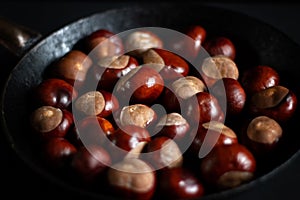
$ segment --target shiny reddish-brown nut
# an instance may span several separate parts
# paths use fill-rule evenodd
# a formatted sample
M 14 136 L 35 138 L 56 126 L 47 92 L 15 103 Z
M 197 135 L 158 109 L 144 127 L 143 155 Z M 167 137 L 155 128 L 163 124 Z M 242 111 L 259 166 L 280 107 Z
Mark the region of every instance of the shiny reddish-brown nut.
M 65 109 L 61 109 L 50 106 L 41 106 L 33 111 L 31 114 L 30 119 L 30 124 L 34 132 L 42 138 L 42 139 L 56 137 L 65 137 L 68 132 L 73 125 L 74 122 L 72 113 L 69 111 Z
M 240 82 L 242 85 L 246 93 L 250 96 L 259 91 L 273 86 L 279 85 L 280 79 L 279 72 L 278 74 L 277 70 L 269 66 L 265 65 L 259 65 L 249 68 L 242 73 Z
M 124 52 L 124 47 L 123 42 L 119 36 L 112 32 L 108 30 L 104 29 L 100 29 L 92 33 L 85 38 L 85 43 L 87 52 L 90 53 L 91 57 L 96 61 L 99 59 L 107 57 L 122 55 Z
M 221 55 L 215 55 L 217 56 L 208 57 L 204 59 L 202 65 L 201 63 L 200 71 L 201 77 L 204 81 L 207 86 L 207 87 L 211 87 L 217 80 L 224 78 L 232 78 L 236 80 L 238 80 L 239 76 L 239 70 L 235 62 L 231 59 L 225 56 Z
M 51 78 L 43 80 L 38 86 L 37 86 L 33 92 L 33 94 L 32 98 L 33 102 L 32 103 L 34 107 L 47 106 L 51 106 L 63 109 L 65 109 L 69 108 L 69 107 L 73 101 L 73 99 L 77 98 L 78 93 L 76 89 L 70 84 L 64 80 L 55 78 Z
M 76 123 L 73 129 L 70 137 L 72 138 L 74 144 L 79 145 L 77 146 L 88 145 L 92 144 L 99 145 L 105 143 L 105 137 L 109 135 L 114 133 L 115 129 L 111 122 L 105 118 L 97 116 L 87 116 Z
M 161 94 L 164 88 L 164 81 L 160 74 L 154 69 L 146 65 L 138 67 L 132 70 L 126 75 L 121 78 L 117 83 L 114 94 L 116 95 L 120 103 L 124 103 L 128 105 L 128 100 L 132 104 L 139 103 L 148 105 L 155 101 Z
M 192 98 L 191 100 L 191 98 L 186 101 L 186 107 L 185 105 L 186 110 L 184 114 L 182 114 L 187 120 L 191 120 L 193 122 L 201 124 L 204 123 L 211 121 L 218 121 L 223 123 L 225 119 L 225 115 L 223 111 L 222 104 L 220 104 L 217 98 L 211 94 L 207 92 L 203 91 L 205 92 L 200 92 L 196 94 L 196 99 Z
M 59 137 L 60 138 L 51 138 L 45 141 L 45 142 L 42 147 L 42 153 L 46 162 L 52 167 L 55 168 L 61 168 L 68 167 L 73 155 L 77 152 L 77 150 L 75 146 L 70 142 L 67 139 Z
M 205 194 L 205 190 L 204 186 L 197 176 L 192 172 L 186 168 L 178 167 L 174 168 L 166 169 L 159 174 L 158 179 L 158 189 L 159 195 L 161 195 L 166 198 L 177 199 L 196 199 L 201 197 Z
M 233 188 L 250 181 L 254 178 L 256 169 L 256 161 L 252 153 L 244 146 L 238 143 L 237 144 L 217 146 L 205 157 L 202 160 L 200 166 L 200 170 L 204 181 L 209 185 L 213 187 L 217 190 L 221 189 L 228 189 Z
M 230 145 L 238 143 L 238 139 L 237 136 L 234 131 L 223 123 L 215 121 L 209 121 L 211 122 L 204 123 L 199 126 L 197 130 L 196 135 L 192 136 L 192 133 L 190 137 L 194 137 L 190 146 L 190 152 L 195 155 L 198 155 L 201 147 L 203 145 L 204 141 L 206 142 L 206 146 L 209 146 L 214 148 L 216 146 L 226 145 Z
M 109 184 L 112 189 L 112 193 L 126 199 L 149 200 L 154 196 L 155 190 L 157 183 L 156 173 L 149 164 L 142 160 L 137 158 L 133 158 L 129 159 L 125 159 L 122 161 L 115 164 L 108 170 L 107 175 Z
M 145 64 L 153 64 L 152 66 L 159 72 L 163 79 L 166 83 L 171 82 L 179 78 L 187 76 L 190 70 L 189 71 L 189 66 L 188 64 L 183 58 L 176 54 L 167 50 L 155 48 L 152 48 L 143 53 L 142 57 L 144 65 Z
M 206 51 L 211 55 L 209 56 L 222 55 L 226 56 L 233 60 L 235 59 L 236 55 L 236 48 L 232 40 L 227 37 L 221 36 L 217 37 L 216 37 L 208 39 L 204 42 L 203 46 Z
M 271 152 L 276 148 L 277 148 L 280 140 L 281 139 L 283 130 L 281 126 L 278 122 L 271 118 L 266 116 L 257 116 L 250 120 L 247 124 L 245 130 L 244 129 L 242 133 L 241 142 L 256 156 L 263 156 Z
M 210 92 L 218 99 L 222 99 L 227 102 L 226 103 L 226 110 L 222 110 L 229 116 L 236 116 L 242 112 L 245 106 L 246 102 L 246 97 L 247 99 L 246 93 L 239 81 L 235 79 L 229 78 L 223 78 L 219 80 L 211 87 Z
M 161 117 L 155 127 L 155 132 L 156 132 L 158 136 L 165 136 L 175 140 L 175 141 L 179 141 L 185 137 L 187 135 L 190 128 L 190 126 L 188 122 L 181 114 L 177 113 L 168 113 Z
M 170 85 L 170 87 L 165 87 L 163 92 L 162 93 L 160 98 L 161 102 L 165 109 L 169 112 L 180 112 L 185 108 L 181 108 L 183 102 L 187 99 L 200 92 L 207 91 L 207 89 L 203 81 L 198 78 L 194 76 L 188 76 L 177 79 Z
M 254 115 L 254 116 L 263 115 L 267 116 L 279 122 L 283 122 L 288 120 L 292 117 L 295 112 L 297 105 L 297 98 L 294 92 L 289 89 L 286 87 L 279 85 L 271 87 L 270 87 L 260 91 L 254 94 L 251 98 L 249 104 L 249 109 L 250 113 Z
M 183 163 L 183 158 L 182 153 L 179 146 L 178 145 L 174 140 L 164 136 L 159 136 L 154 138 L 149 142 L 148 142 L 145 148 L 146 153 L 145 156 L 145 160 L 151 164 L 154 168 L 159 170 L 162 169 L 168 168 L 181 167 Z
M 125 49 L 126 53 L 135 57 L 141 57 L 143 53 L 147 50 L 151 48 L 159 48 L 159 49 L 163 48 L 163 41 L 154 33 L 150 31 L 146 30 L 138 30 L 140 31 L 135 31 L 129 34 L 125 40 Z
M 119 147 L 117 148 L 113 148 L 112 152 L 113 160 L 116 161 L 125 158 L 134 157 L 138 157 L 140 153 L 143 149 L 144 147 L 151 139 L 150 135 L 147 129 L 138 126 L 132 125 L 128 125 L 121 127 L 117 128 L 115 132 L 112 134 L 108 136 L 108 137 L 111 142 L 109 145 L 113 145 L 113 147 Z M 107 147 L 110 148 L 110 146 Z
M 86 182 L 93 182 L 97 178 L 103 173 L 105 173 L 108 168 L 112 163 L 110 156 L 110 155 L 107 151 L 107 150 L 100 146 L 94 145 L 89 145 L 87 146 L 81 146 L 75 154 L 74 154 L 70 163 L 71 168 L 80 178 L 82 180 Z
M 91 66 L 92 66 L 93 62 L 90 57 L 81 51 L 79 50 L 71 50 L 62 57 L 49 69 L 52 76 L 60 78 L 65 80 L 71 84 L 73 86 L 76 80 L 76 88 L 77 88 L 81 87 L 86 79 L 86 77 L 87 73 Z
M 75 109 L 80 113 L 78 114 L 83 114 L 86 116 L 94 116 L 96 115 L 102 117 L 106 117 L 110 115 L 119 108 L 119 103 L 117 99 L 112 93 L 101 90 L 102 91 L 90 91 L 85 93 L 81 95 L 75 100 L 74 105 Z
M 122 55 L 120 56 L 106 57 L 99 60 L 92 68 L 93 73 L 92 74 L 94 80 L 97 81 L 97 86 L 98 90 L 104 90 L 110 92 L 112 92 L 117 82 L 120 78 L 120 77 L 124 76 L 128 73 L 133 69 L 139 66 L 137 59 L 131 56 L 127 55 Z
M 125 106 L 117 112 L 117 116 L 115 120 L 118 125 L 119 126 L 134 125 L 139 126 L 143 128 L 147 128 L 148 127 L 156 121 L 157 117 L 157 115 L 155 111 L 150 107 L 146 105 L 142 104 L 130 104 L 132 105 Z

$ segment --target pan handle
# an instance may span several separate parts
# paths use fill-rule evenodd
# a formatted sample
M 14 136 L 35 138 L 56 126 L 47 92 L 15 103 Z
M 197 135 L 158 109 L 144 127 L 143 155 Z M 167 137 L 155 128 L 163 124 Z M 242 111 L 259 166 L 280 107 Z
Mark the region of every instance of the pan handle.
M 17 24 L 14 22 L 9 20 L 2 17 L 0 17 L 0 44 L 2 45 L 11 52 L 18 57 L 20 57 L 24 55 L 30 47 L 31 47 L 40 39 L 42 35 L 39 33 L 21 25 Z

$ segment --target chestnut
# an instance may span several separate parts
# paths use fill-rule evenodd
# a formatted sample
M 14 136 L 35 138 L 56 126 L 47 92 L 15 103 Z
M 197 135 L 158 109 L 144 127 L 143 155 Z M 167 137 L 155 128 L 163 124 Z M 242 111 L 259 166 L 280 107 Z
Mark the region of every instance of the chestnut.
M 190 70 L 189 71 L 189 66 L 188 64 L 183 58 L 176 54 L 167 50 L 155 48 L 152 48 L 144 52 L 142 56 L 144 65 L 145 64 L 154 64 L 155 69 L 159 72 L 163 79 L 166 83 L 171 82 L 179 78 L 187 76 Z
M 280 79 L 280 78 L 279 74 L 276 69 L 270 66 L 266 65 L 257 65 L 255 66 L 247 69 L 242 73 L 240 81 L 246 93 L 250 96 L 251 96 L 255 93 L 260 91 L 261 90 L 278 85 L 279 85 Z
M 127 126 L 118 127 L 114 133 L 109 135 L 108 137 L 111 143 L 108 146 L 108 148 L 111 148 L 112 156 L 113 161 L 116 162 L 122 159 L 132 157 L 139 157 L 139 155 L 143 149 L 144 147 L 151 139 L 150 135 L 147 129 L 134 125 L 125 125 Z
M 125 106 L 121 109 L 117 115 L 117 119 L 114 120 L 120 125 L 118 126 L 134 125 L 139 126 L 143 128 L 147 128 L 156 121 L 157 117 L 157 115 L 155 111 L 150 107 L 146 105 L 142 104 L 130 104 L 132 105 Z
M 201 147 L 203 146 L 206 148 L 212 149 L 216 146 L 226 145 L 230 145 L 238 143 L 238 139 L 236 133 L 229 127 L 223 123 L 221 122 L 213 121 L 209 121 L 211 122 L 204 123 L 200 125 L 199 126 L 196 131 L 196 135 L 189 135 L 194 138 L 192 138 L 192 142 L 190 146 L 190 151 L 193 155 L 198 157 L 199 156 Z
M 266 116 L 259 116 L 252 118 L 246 126 L 242 133 L 242 143 L 257 157 L 262 157 L 272 152 L 277 148 L 280 141 L 282 137 L 283 130 L 281 126 L 278 122 L 271 118 Z
M 61 109 L 50 106 L 42 106 L 32 111 L 32 112 L 30 116 L 30 123 L 31 127 L 35 134 L 36 134 L 42 139 L 46 139 L 54 137 L 65 137 L 66 135 L 73 125 L 74 122 L 72 113 L 69 111 L 65 109 Z
M 287 88 L 281 85 L 270 87 L 253 94 L 250 100 L 249 105 L 249 111 L 253 116 L 263 115 L 267 116 L 279 122 L 284 122 L 288 120 L 292 117 L 295 112 L 297 105 L 297 98 L 294 92 Z
M 215 121 L 224 122 L 225 118 L 225 116 L 222 102 L 220 104 L 217 98 L 211 94 L 205 91 L 204 92 L 200 92 L 196 94 L 196 101 L 194 98 L 186 100 L 186 107 L 185 105 L 186 110 L 184 114 L 183 115 L 187 120 L 191 120 L 191 122 L 200 124 L 205 123 L 211 121 Z
M 149 30 L 137 30 L 128 34 L 125 40 L 124 44 L 126 53 L 132 56 L 140 58 L 145 51 L 151 48 L 159 48 L 159 49 L 163 48 L 163 42 L 161 38 L 155 33 Z
M 81 95 L 75 100 L 74 105 L 75 110 L 79 112 L 78 114 L 82 114 L 86 116 L 91 116 L 96 115 L 101 117 L 105 117 L 109 116 L 115 111 L 119 108 L 119 103 L 117 99 L 112 93 L 101 90 L 102 91 L 89 91 Z
M 226 101 L 226 110 L 222 110 L 229 116 L 236 116 L 242 112 L 245 106 L 246 102 L 246 93 L 239 81 L 235 79 L 231 78 L 221 78 L 223 79 L 220 79 L 211 87 L 210 92 L 220 101 Z
M 192 172 L 186 168 L 181 167 L 177 167 L 175 168 L 171 168 L 163 170 L 162 173 L 159 174 L 158 179 L 158 187 L 157 189 L 160 195 L 166 198 L 177 199 L 196 199 L 201 197 L 205 194 L 205 190 L 204 186 L 197 176 Z
M 155 169 L 159 170 L 167 168 L 181 167 L 183 163 L 183 158 L 181 150 L 177 143 L 172 139 L 168 137 L 162 136 L 156 136 L 158 137 L 154 137 L 151 141 L 149 141 L 145 147 L 145 153 L 140 156 L 142 156 L 141 158 L 145 160 L 151 164 Z
M 168 112 L 182 112 L 180 111 L 185 109 L 181 106 L 183 106 L 183 102 L 187 99 L 200 92 L 207 91 L 207 89 L 205 85 L 202 80 L 194 76 L 188 76 L 177 79 L 168 87 L 166 86 L 163 91 L 160 98 L 162 104 Z
M 53 77 L 60 78 L 65 80 L 78 89 L 82 86 L 86 78 L 87 73 L 91 66 L 92 66 L 93 62 L 90 57 L 83 52 L 79 50 L 72 50 L 67 53 L 51 66 L 49 74 Z
M 168 113 L 163 116 L 162 116 L 158 122 L 155 127 L 155 132 L 157 132 L 157 136 L 165 136 L 175 140 L 175 141 L 179 141 L 184 138 L 185 138 L 189 131 L 190 127 L 189 123 L 188 122 L 181 114 L 177 113 Z
M 141 103 L 142 104 L 148 105 L 154 102 L 161 94 L 164 88 L 164 81 L 160 74 L 154 69 L 146 65 L 143 65 L 130 71 L 128 74 L 120 78 L 116 85 L 114 93 L 122 104 L 128 105 L 128 103 L 131 104 Z
M 85 38 L 85 42 L 84 40 L 86 50 L 89 54 L 93 60 L 97 62 L 100 59 L 107 57 L 118 56 L 123 54 L 124 52 L 124 47 L 122 39 L 117 35 L 109 30 L 105 29 L 100 29 L 93 32 Z
M 87 116 L 77 122 L 73 129 L 72 135 L 70 137 L 74 144 L 77 144 L 78 146 L 94 144 L 92 145 L 101 145 L 106 142 L 104 137 L 106 137 L 115 132 L 115 129 L 111 122 L 105 118 L 97 116 Z
M 203 158 L 200 164 L 200 169 L 201 175 L 205 183 L 216 190 L 221 190 L 233 188 L 250 181 L 255 177 L 256 167 L 256 161 L 252 153 L 242 144 L 237 143 L 230 145 L 225 145 L 217 146 L 211 150 L 207 156 Z
M 210 54 L 210 56 L 222 55 L 226 56 L 231 59 L 234 60 L 236 56 L 236 48 L 232 40 L 227 37 L 223 36 L 216 36 L 212 38 L 208 38 L 203 44 L 203 48 Z
M 70 163 L 71 168 L 75 173 L 82 181 L 87 182 L 89 183 L 94 181 L 108 169 L 112 163 L 110 156 L 110 154 L 103 147 L 96 145 L 89 145 L 87 146 L 81 146 L 75 154 L 74 154 Z
M 207 87 L 211 87 L 217 80 L 227 77 L 228 78 L 232 78 L 236 80 L 238 80 L 239 76 L 239 70 L 235 62 L 229 58 L 223 55 L 215 55 L 217 56 L 208 57 L 204 59 L 200 67 L 200 71 L 201 77 L 205 83 Z
M 43 158 L 47 164 L 51 167 L 55 169 L 67 168 L 68 167 L 70 163 L 72 158 L 77 151 L 77 149 L 71 142 L 66 139 L 61 137 L 56 137 L 58 138 L 51 138 L 45 141 L 42 146 L 42 154 Z
M 113 194 L 117 194 L 119 197 L 127 199 L 146 200 L 150 200 L 154 195 L 157 182 L 156 174 L 152 167 L 149 164 L 142 160 L 137 158 L 131 158 L 129 159 L 125 159 L 115 164 L 110 167 L 107 173 L 107 177 L 109 185 L 112 189 Z
M 120 56 L 106 57 L 99 60 L 98 63 L 94 64 L 91 71 L 92 71 L 92 75 L 94 80 L 97 81 L 97 89 L 100 90 L 104 90 L 110 92 L 112 92 L 114 87 L 119 79 L 120 79 L 120 77 L 124 76 L 128 73 L 133 69 L 139 66 L 137 59 L 131 56 L 127 55 L 122 55 Z
M 77 98 L 78 93 L 76 89 L 70 84 L 64 80 L 62 79 L 54 78 L 50 78 L 42 81 L 34 90 L 32 94 L 32 103 L 35 109 L 36 108 L 42 106 L 51 106 L 63 109 L 69 109 L 69 107 L 73 101 L 73 99 Z

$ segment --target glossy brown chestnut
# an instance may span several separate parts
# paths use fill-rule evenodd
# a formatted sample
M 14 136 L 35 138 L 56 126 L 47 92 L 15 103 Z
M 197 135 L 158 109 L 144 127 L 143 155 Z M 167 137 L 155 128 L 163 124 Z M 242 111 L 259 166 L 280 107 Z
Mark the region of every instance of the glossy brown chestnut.
M 96 116 L 88 116 L 78 121 L 75 125 L 73 129 L 72 134 L 70 137 L 78 146 L 94 144 L 92 145 L 100 145 L 106 142 L 104 137 L 114 133 L 115 129 L 111 122 L 108 120 L 102 117 Z
M 238 80 L 231 78 L 223 78 L 219 80 L 211 87 L 210 92 L 220 101 L 226 101 L 226 110 L 222 110 L 229 116 L 236 116 L 242 112 L 245 106 L 247 97 L 246 98 L 246 93 Z
M 130 104 L 132 105 L 125 106 L 117 112 L 117 116 L 115 120 L 116 122 L 119 126 L 134 125 L 139 126 L 143 128 L 147 128 L 157 120 L 157 115 L 155 111 L 150 107 L 146 105 L 142 104 Z
M 106 29 L 100 29 L 95 31 L 89 35 L 85 38 L 85 42 L 86 50 L 92 58 L 96 62 L 100 59 L 107 57 L 116 56 L 122 55 L 124 52 L 124 47 L 123 42 L 119 36 L 112 32 Z
M 60 78 L 65 80 L 78 89 L 82 86 L 86 78 L 87 73 L 91 66 L 92 66 L 93 62 L 90 57 L 83 52 L 79 50 L 71 50 L 62 57 L 55 63 L 51 67 L 49 70 L 49 75 L 50 73 L 52 77 L 55 77 Z
M 78 93 L 77 91 L 72 85 L 65 81 L 61 79 L 55 78 L 50 78 L 42 81 L 34 90 L 32 94 L 32 104 L 34 108 L 36 108 L 42 106 L 51 106 L 63 109 L 68 109 L 71 104 L 73 101 L 73 99 L 77 98 Z
M 143 128 L 139 126 L 131 125 L 127 125 L 122 127 L 117 128 L 115 132 L 112 134 L 108 136 L 108 137 L 111 142 L 108 147 L 108 148 L 112 148 L 112 154 L 114 162 L 115 162 L 122 160 L 125 156 L 126 158 L 131 157 L 138 157 L 140 153 L 148 142 L 151 141 L 150 135 L 147 129 Z
M 184 109 L 182 106 L 184 105 L 184 101 L 188 99 L 194 95 L 200 92 L 207 91 L 207 89 L 203 81 L 198 78 L 194 76 L 188 76 L 177 79 L 173 82 L 172 83 L 169 87 L 165 87 L 160 97 L 160 101 L 161 103 L 167 111 L 168 112 L 176 112 L 181 113 Z
M 252 115 L 256 116 L 260 115 L 264 115 L 269 117 L 279 122 L 284 122 L 288 120 L 292 117 L 295 112 L 297 105 L 297 98 L 294 92 L 283 86 L 279 85 L 271 87 L 270 87 L 260 91 L 254 94 L 251 98 L 249 104 L 249 110 Z
M 117 83 L 114 94 L 116 95 L 120 103 L 125 105 L 129 103 L 132 104 L 138 103 L 148 105 L 155 101 L 161 94 L 164 88 L 164 81 L 160 74 L 154 69 L 146 65 L 144 65 L 130 71 L 127 75 L 122 77 Z
M 223 36 L 218 36 L 216 37 L 210 38 L 205 41 L 203 45 L 204 49 L 211 55 L 209 56 L 222 55 L 226 56 L 233 60 L 235 59 L 236 55 L 236 48 L 232 40 L 227 37 Z
M 108 170 L 107 175 L 109 184 L 112 189 L 113 194 L 118 196 L 124 199 L 149 200 L 154 196 L 155 190 L 157 183 L 156 173 L 149 164 L 142 160 L 137 158 L 133 158 L 129 159 L 125 159 L 115 164 Z
M 145 150 L 146 154 L 142 155 L 145 160 L 151 164 L 154 168 L 158 170 L 168 168 L 181 167 L 183 163 L 183 157 L 180 148 L 174 140 L 164 136 L 157 136 L 147 143 Z
M 41 106 L 33 111 L 31 114 L 30 119 L 30 124 L 34 133 L 39 137 L 42 139 L 46 139 L 54 137 L 65 137 L 66 135 L 73 125 L 74 122 L 72 113 L 69 111 L 65 109 L 61 109 L 50 106 Z
M 250 96 L 259 91 L 273 86 L 279 85 L 280 79 L 279 73 L 278 73 L 276 69 L 270 66 L 266 65 L 259 65 L 246 69 L 241 76 L 240 82 L 242 85 L 246 93 Z
M 139 30 L 131 33 L 126 37 L 124 45 L 125 47 L 125 52 L 130 55 L 136 57 L 142 57 L 142 54 L 147 50 L 151 48 L 159 48 L 159 49 L 163 48 L 163 42 L 160 37 L 153 32 L 148 30 Z
M 165 136 L 175 140 L 175 141 L 179 141 L 184 138 L 187 134 L 190 128 L 190 126 L 188 122 L 181 114 L 177 113 L 169 113 L 163 116 L 162 116 L 158 122 L 155 127 L 155 132 L 156 132 L 158 136 Z
M 133 69 L 139 66 L 137 59 L 131 56 L 127 55 L 123 55 L 119 56 L 115 56 L 107 58 L 100 59 L 97 64 L 93 65 L 92 70 L 91 69 L 93 78 L 97 83 L 97 89 L 100 90 L 104 90 L 110 92 L 112 92 L 117 82 L 121 77 L 126 75 L 128 73 Z
M 278 122 L 271 118 L 266 116 L 258 116 L 251 119 L 248 124 L 247 122 L 246 128 L 245 128 L 242 133 L 241 142 L 257 157 L 262 157 L 272 152 L 277 148 L 280 141 L 282 137 L 283 130 L 281 126 Z
M 43 158 L 46 162 L 49 165 L 53 168 L 55 168 L 55 169 L 68 167 L 74 154 L 76 154 L 77 150 L 75 146 L 65 138 L 60 137 L 58 138 L 51 138 L 47 140 L 43 143 L 42 150 Z
M 205 58 L 202 63 L 199 70 L 201 75 L 202 80 L 204 81 L 207 87 L 211 87 L 217 80 L 224 78 L 232 78 L 236 80 L 238 80 L 239 76 L 239 70 L 235 62 L 231 59 L 223 55 L 216 55 L 214 56 Z
M 166 198 L 177 199 L 196 199 L 201 197 L 204 195 L 205 191 L 204 185 L 202 183 L 196 176 L 194 173 L 189 170 L 185 168 L 179 167 L 175 167 L 177 168 L 172 168 L 163 170 L 162 173 L 159 174 L 158 179 L 158 188 L 159 194 Z
M 119 109 L 119 102 L 117 98 L 113 93 L 104 90 L 100 90 L 98 91 L 102 94 L 105 101 L 105 105 L 103 110 L 98 115 L 98 116 L 103 117 L 107 117 L 111 116 L 111 114 Z
M 238 143 L 238 139 L 237 136 L 234 131 L 223 123 L 215 121 L 211 121 L 206 123 L 201 124 L 198 128 L 195 136 L 193 137 L 191 133 L 192 141 L 190 148 L 190 151 L 193 155 L 198 156 L 200 149 L 204 142 L 206 143 L 205 147 L 210 147 L 214 148 L 216 146 L 226 145 L 230 145 Z
M 217 146 L 205 157 L 202 160 L 200 166 L 200 170 L 205 183 L 217 190 L 220 190 L 233 188 L 250 181 L 255 177 L 256 165 L 256 161 L 252 153 L 244 146 L 238 143 L 237 144 Z
M 188 99 L 186 102 L 186 111 L 183 115 L 187 120 L 191 120 L 191 122 L 202 124 L 211 121 L 216 121 L 224 123 L 225 117 L 222 106 L 224 104 L 220 104 L 217 98 L 211 94 L 207 92 L 203 91 L 205 92 L 200 92 L 196 94 L 196 102 L 194 98 L 192 99 Z
M 105 173 L 108 168 L 112 163 L 110 156 L 106 149 L 102 148 L 101 146 L 93 145 L 90 145 L 86 146 L 81 146 L 75 154 L 74 154 L 70 163 L 71 168 L 80 178 L 82 180 L 85 182 L 93 182 L 97 178 L 103 173 Z
M 145 64 L 153 64 L 153 66 L 160 74 L 165 82 L 166 83 L 172 82 L 177 79 L 183 77 L 187 76 L 190 70 L 189 71 L 189 66 L 188 64 L 183 58 L 176 54 L 164 49 L 152 48 L 144 52 L 142 56 L 144 65 Z

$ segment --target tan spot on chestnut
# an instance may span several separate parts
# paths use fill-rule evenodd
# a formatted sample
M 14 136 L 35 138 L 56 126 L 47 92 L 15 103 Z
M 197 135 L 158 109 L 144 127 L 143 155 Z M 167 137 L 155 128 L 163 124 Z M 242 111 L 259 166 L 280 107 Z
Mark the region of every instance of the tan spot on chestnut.
M 80 111 L 87 115 L 97 115 L 101 113 L 105 107 L 105 100 L 101 92 L 97 91 L 90 91 L 80 96 L 75 102 L 75 108 Z
M 133 104 L 135 105 L 124 106 L 121 111 L 120 115 L 120 119 L 121 125 L 136 125 L 141 127 L 144 128 L 152 122 L 155 118 L 155 114 L 154 110 L 147 106 L 143 104 Z
M 54 130 L 61 122 L 63 118 L 63 113 L 60 109 L 50 106 L 43 106 L 39 108 L 38 108 L 32 113 L 31 120 L 32 125 L 34 129 L 40 132 L 48 132 Z
M 256 93 L 253 95 L 251 100 L 254 105 L 259 108 L 271 108 L 276 106 L 288 95 L 289 91 L 290 90 L 285 87 L 281 86 L 278 85 L 278 86 L 271 87 L 260 91 Z
M 177 96 L 183 99 L 187 99 L 196 94 L 197 93 L 201 92 L 206 91 L 206 87 L 204 83 L 199 79 L 197 77 L 191 76 L 187 76 L 178 79 L 172 83 L 172 87 L 174 91 Z
M 226 172 L 222 175 L 220 177 L 217 182 L 217 185 L 221 188 L 233 188 L 242 184 L 243 183 L 248 181 L 252 179 L 253 177 L 253 173 L 249 172 L 239 171 L 230 171 Z
M 219 132 L 222 134 L 226 135 L 226 136 L 231 138 L 235 138 L 237 137 L 235 133 L 232 129 L 228 127 L 224 124 L 220 122 L 216 121 L 209 121 L 211 122 L 203 123 L 202 126 L 206 129 L 210 129 L 214 131 Z
M 160 153 L 162 164 L 162 165 L 167 167 L 168 168 L 182 167 L 183 161 L 182 153 L 177 144 L 174 140 L 170 139 L 169 139 L 164 143 L 162 144 L 162 148 L 159 150 L 161 154 Z
M 101 68 L 102 67 L 113 69 L 122 69 L 126 67 L 128 65 L 130 56 L 126 55 L 121 55 L 123 56 L 116 56 L 106 57 L 99 59 L 98 64 Z
M 226 56 L 222 55 L 219 55 L 215 56 L 204 59 L 202 66 L 202 70 L 205 75 L 212 78 L 216 79 L 220 79 L 224 77 L 232 78 L 237 80 L 239 76 L 239 72 L 237 66 L 235 62 Z
M 146 192 L 152 189 L 155 183 L 155 177 L 153 171 L 153 170 L 148 164 L 143 161 L 139 159 L 131 158 L 127 159 L 125 159 L 122 161 L 113 165 L 108 171 L 108 179 L 109 183 L 115 186 L 128 189 L 128 190 L 138 192 Z
M 162 126 L 171 126 L 173 125 L 178 126 L 187 124 L 186 118 L 185 120 L 179 113 L 170 113 L 165 115 L 159 120 L 158 124 L 157 122 L 157 127 Z
M 266 116 L 259 116 L 255 118 L 249 123 L 247 130 L 247 135 L 251 140 L 262 143 L 271 144 L 275 142 L 282 136 L 282 129 L 280 125 L 273 119 Z

